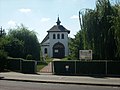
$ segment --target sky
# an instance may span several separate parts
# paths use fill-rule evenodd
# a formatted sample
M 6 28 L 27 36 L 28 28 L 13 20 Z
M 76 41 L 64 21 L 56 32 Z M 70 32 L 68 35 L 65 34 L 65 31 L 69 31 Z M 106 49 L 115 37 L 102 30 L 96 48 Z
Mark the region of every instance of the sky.
M 9 28 L 14 28 L 18 25 L 22 24 L 26 26 L 30 30 L 32 30 L 36 32 L 39 42 L 41 42 L 47 34 L 47 32 L 52 26 L 56 25 L 56 23 L 58 16 L 59 16 L 61 23 L 65 28 L 71 31 L 69 35 L 69 37 L 74 37 L 75 34 L 80 30 L 79 21 L 78 15 L 80 10 L 84 10 L 87 8 L 92 9 L 96 8 L 95 7 L 96 0 L 0 0 L 0 26 L 2 26 L 6 31 L 7 33 L 9 30 Z

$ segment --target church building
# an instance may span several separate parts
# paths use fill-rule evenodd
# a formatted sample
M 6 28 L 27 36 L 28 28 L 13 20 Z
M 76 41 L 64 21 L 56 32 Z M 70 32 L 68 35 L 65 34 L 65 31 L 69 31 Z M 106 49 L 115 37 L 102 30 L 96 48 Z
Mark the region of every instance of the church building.
M 50 29 L 47 31 L 48 33 L 41 43 L 41 47 L 42 55 L 43 57 L 47 55 L 48 57 L 59 58 L 65 58 L 63 57 L 68 56 L 69 52 L 68 43 L 68 35 L 70 32 L 70 31 L 66 29 L 63 25 L 59 24 L 62 22 L 59 20 L 59 16 L 56 23 L 58 24 L 56 25 L 55 25 Z

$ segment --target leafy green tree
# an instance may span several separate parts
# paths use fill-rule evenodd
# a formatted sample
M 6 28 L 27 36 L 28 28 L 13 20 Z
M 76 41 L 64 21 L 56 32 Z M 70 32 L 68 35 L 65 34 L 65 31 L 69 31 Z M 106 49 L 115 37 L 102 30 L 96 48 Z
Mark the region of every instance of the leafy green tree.
M 5 47 L 9 42 L 8 38 L 6 36 L 4 37 L 0 37 L 0 50 L 4 50 Z
M 19 40 L 20 39 L 15 38 L 11 38 L 13 37 L 9 38 L 9 42 L 6 46 L 5 44 L 5 51 L 9 52 L 8 53 L 8 56 L 16 58 L 22 58 L 24 53 L 24 42 Z
M 70 44 L 70 50 L 74 53 L 71 53 L 71 56 L 75 57 L 73 58 L 78 58 L 78 50 L 81 49 L 79 50 L 85 49 L 89 49 L 93 50 L 93 59 L 110 60 L 115 60 L 120 58 L 120 3 L 114 4 L 112 6 L 109 0 L 97 0 L 96 4 L 96 8 L 94 10 L 88 9 L 85 10 L 85 14 L 82 14 L 82 22 L 80 24 L 82 27 L 80 31 L 75 35 L 75 38 L 71 39 Z
M 24 43 L 23 46 L 24 47 L 23 50 L 24 51 L 23 54 L 23 58 L 26 59 L 26 56 L 29 54 L 33 56 L 33 59 L 38 60 L 40 59 L 40 47 L 39 42 L 35 33 L 35 32 L 28 30 L 28 28 L 27 28 L 23 25 L 19 26 L 18 27 L 14 29 L 10 29 L 9 33 L 8 34 L 9 37 L 12 37 L 18 39 L 18 40 L 23 42 Z
M 75 60 L 79 58 L 79 51 L 80 49 L 84 49 L 84 44 L 82 36 L 83 38 L 83 32 L 81 31 L 79 32 L 75 35 L 75 38 L 70 38 L 69 42 L 69 46 L 70 52 L 69 59 L 75 59 Z
M 99 31 L 100 35 L 98 36 L 100 36 L 99 41 L 100 45 L 98 47 L 102 50 L 99 50 L 100 52 L 101 57 L 99 58 L 104 59 L 113 59 L 116 58 L 112 56 L 115 56 L 115 46 L 116 48 L 114 38 L 114 32 L 111 28 L 111 27 L 113 23 L 112 21 L 111 23 L 112 17 L 116 16 L 115 15 L 113 11 L 113 9 L 111 5 L 109 0 L 98 0 L 96 7 L 97 7 L 97 11 L 96 12 L 98 13 L 99 21 L 98 20 L 99 24 L 98 22 Z
M 115 17 L 111 17 L 113 18 L 113 22 L 114 22 L 112 26 L 112 28 L 114 31 L 115 37 L 114 38 L 116 41 L 117 48 L 116 53 L 116 57 L 118 57 L 119 59 L 120 55 L 120 1 L 119 3 L 115 3 L 117 4 L 113 7 L 114 9 L 115 14 L 116 12 L 116 16 Z
M 4 50 L 6 45 L 9 43 L 8 39 L 7 39 L 5 34 L 5 30 L 2 31 L 1 31 L 0 35 L 1 33 L 0 38 L 0 71 L 4 71 L 5 67 L 6 69 L 7 63 L 7 52 L 4 51 L 6 50 Z M 2 30 L 2 28 L 0 29 Z M 4 32 L 3 33 L 3 31 L 4 31 Z

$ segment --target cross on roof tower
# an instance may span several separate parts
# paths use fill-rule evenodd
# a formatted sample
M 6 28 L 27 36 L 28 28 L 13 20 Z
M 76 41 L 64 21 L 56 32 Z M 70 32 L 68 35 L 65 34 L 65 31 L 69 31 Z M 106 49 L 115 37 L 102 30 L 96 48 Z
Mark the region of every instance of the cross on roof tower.
M 56 23 L 58 24 L 56 25 L 60 25 L 61 21 L 59 19 L 59 15 Z

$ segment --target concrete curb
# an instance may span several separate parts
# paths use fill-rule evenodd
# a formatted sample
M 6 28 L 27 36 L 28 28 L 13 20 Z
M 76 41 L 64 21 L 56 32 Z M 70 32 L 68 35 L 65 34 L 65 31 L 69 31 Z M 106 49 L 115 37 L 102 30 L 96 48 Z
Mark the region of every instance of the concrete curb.
M 0 79 L 3 79 L 5 77 L 0 77 Z
M 69 82 L 55 81 L 46 81 L 40 80 L 42 81 L 38 80 L 40 81 L 32 80 L 27 80 L 13 79 L 1 78 L 0 80 L 3 80 L 14 81 L 27 82 L 41 83 L 47 83 L 60 84 L 68 84 L 81 85 L 86 85 L 99 86 L 107 86 L 120 87 L 120 85 L 112 84 L 102 84 L 88 83 L 83 83 L 73 82 Z

